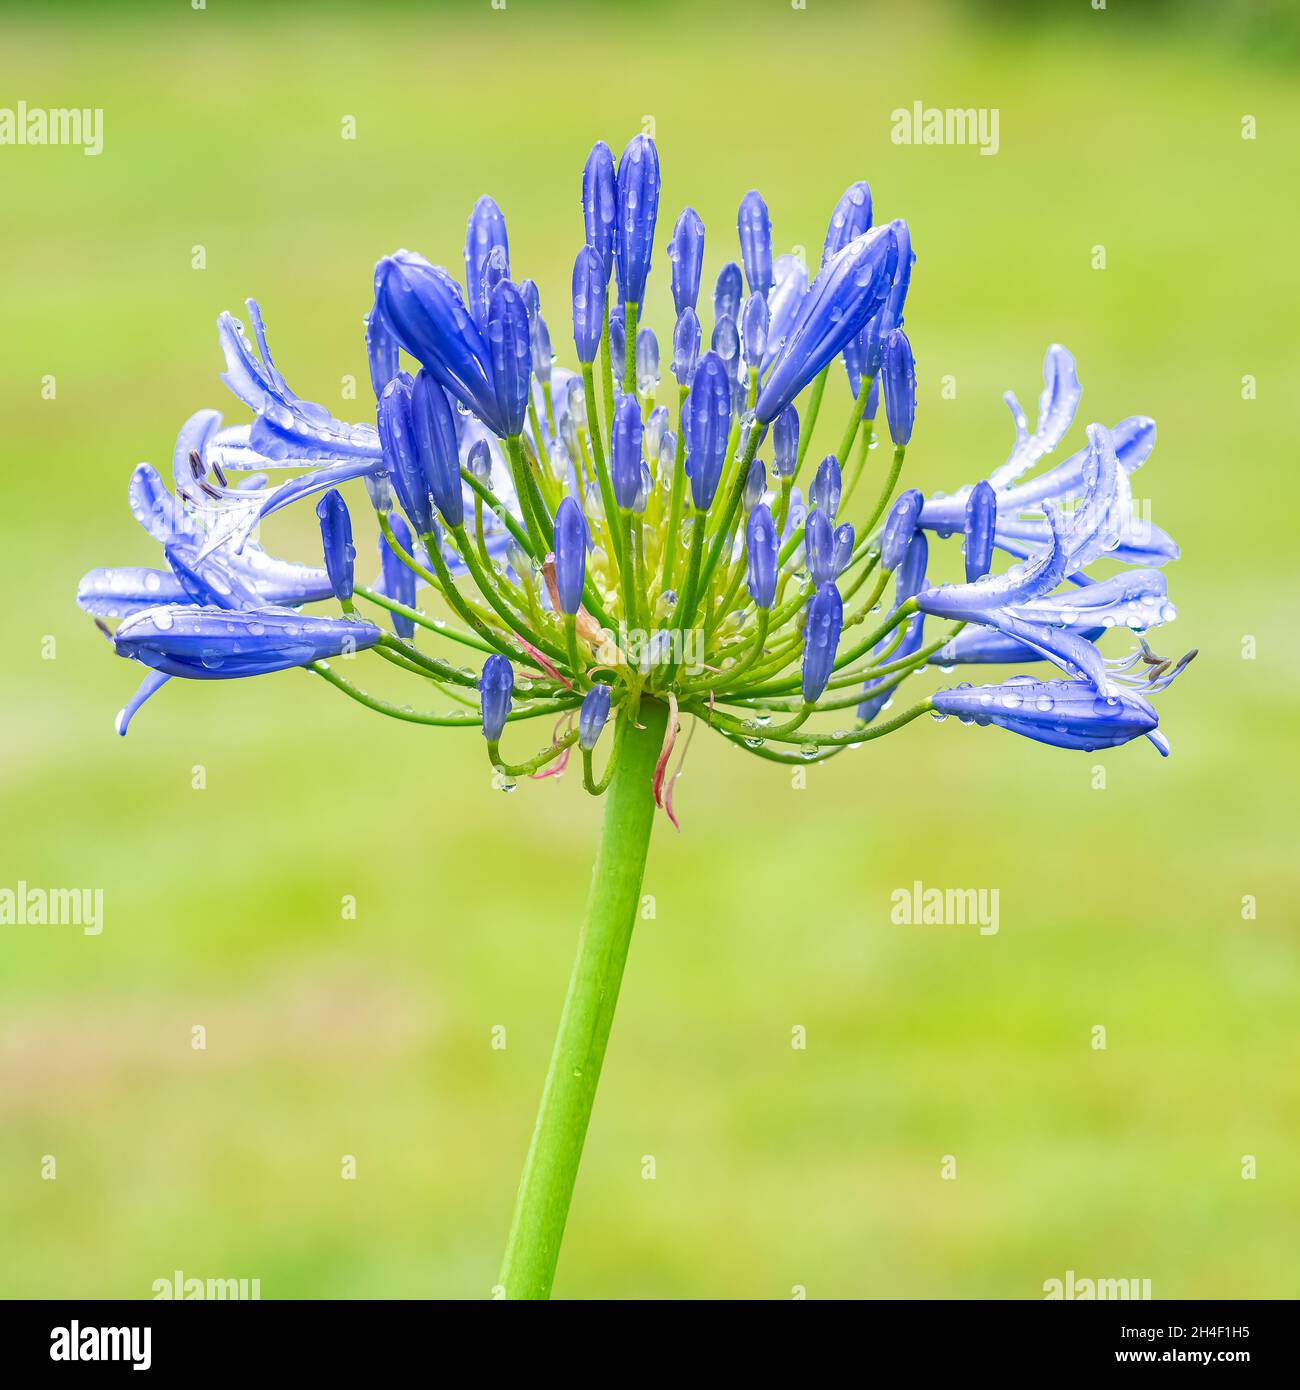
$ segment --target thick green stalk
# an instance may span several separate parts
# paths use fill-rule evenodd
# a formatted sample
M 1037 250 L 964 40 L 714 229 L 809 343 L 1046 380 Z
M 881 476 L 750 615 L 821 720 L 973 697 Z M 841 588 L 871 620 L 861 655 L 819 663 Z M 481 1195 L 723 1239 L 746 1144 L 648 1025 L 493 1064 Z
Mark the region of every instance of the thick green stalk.
M 645 699 L 639 708 L 642 727 L 628 726 L 607 798 L 603 832 L 595 863 L 587 911 L 528 1155 L 524 1166 L 500 1278 L 507 1299 L 545 1299 L 550 1295 L 564 1230 L 635 921 L 655 809 L 651 783 L 666 726 L 667 708 L 657 700 Z

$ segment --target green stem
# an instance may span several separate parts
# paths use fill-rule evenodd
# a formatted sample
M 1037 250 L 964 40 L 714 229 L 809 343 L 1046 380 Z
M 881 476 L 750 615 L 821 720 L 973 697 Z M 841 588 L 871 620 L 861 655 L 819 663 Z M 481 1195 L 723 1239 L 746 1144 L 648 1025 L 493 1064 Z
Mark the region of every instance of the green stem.
M 545 1299 L 550 1295 L 564 1230 L 635 921 L 655 809 L 651 784 L 666 725 L 667 708 L 658 701 L 644 700 L 640 712 L 641 728 L 629 727 L 607 797 L 603 832 L 594 868 L 587 913 L 518 1194 L 500 1278 L 507 1299 Z

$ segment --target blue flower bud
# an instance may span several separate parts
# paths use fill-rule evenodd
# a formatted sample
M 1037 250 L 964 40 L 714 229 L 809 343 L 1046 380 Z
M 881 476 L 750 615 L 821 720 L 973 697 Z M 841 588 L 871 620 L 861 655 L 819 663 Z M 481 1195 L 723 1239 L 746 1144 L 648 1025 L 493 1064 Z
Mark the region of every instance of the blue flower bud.
M 342 601 L 349 600 L 353 595 L 355 550 L 349 512 L 342 496 L 336 489 L 331 489 L 318 500 L 316 511 L 320 525 L 325 566 L 335 596 Z
M 612 373 L 616 387 L 624 380 L 626 365 L 626 329 L 623 308 L 619 305 L 610 312 L 609 320 L 610 350 Z
M 389 383 L 379 401 L 377 411 L 378 431 L 385 465 L 400 504 L 420 534 L 428 533 L 433 523 L 433 510 L 426 477 L 420 458 L 411 409 L 412 379 L 402 372 Z
M 750 466 L 743 492 L 742 504 L 747 512 L 760 502 L 767 489 L 767 477 L 765 463 L 760 459 L 754 459 Z
M 833 550 L 834 564 L 834 574 L 836 578 L 843 572 L 852 557 L 855 538 L 855 527 L 850 523 L 844 523 L 835 529 Z
M 619 508 L 631 509 L 635 502 L 641 479 L 641 462 L 643 430 L 640 407 L 636 397 L 630 393 L 622 396 L 615 406 L 613 429 L 611 474 L 614 494 Z
M 382 584 L 384 595 L 413 609 L 416 599 L 416 575 L 398 556 L 388 544 L 387 537 L 381 534 L 379 538 Z M 404 520 L 399 515 L 392 515 L 390 522 L 395 541 L 409 555 L 413 555 L 414 549 L 412 536 Z M 415 624 L 411 618 L 392 612 L 391 617 L 393 627 L 398 636 L 408 640 L 414 636 Z
M 532 366 L 533 372 L 539 382 L 546 385 L 550 382 L 554 357 L 549 330 L 544 319 L 538 313 L 532 320 L 530 338 Z
M 604 268 L 599 253 L 590 246 L 584 246 L 576 257 L 572 279 L 572 304 L 574 343 L 579 362 L 585 365 L 593 362 L 598 352 L 602 334 L 608 274 Z
M 901 327 L 890 331 L 884 339 L 881 365 L 886 415 L 891 438 L 896 447 L 903 447 L 910 441 L 914 424 L 916 408 L 916 382 L 914 358 L 909 340 Z
M 842 474 L 836 455 L 827 455 L 819 466 L 810 493 L 810 500 L 813 506 L 822 508 L 830 519 L 834 519 L 837 513 L 842 493 Z
M 488 314 L 487 333 L 497 404 L 497 418 L 507 436 L 522 434 L 529 396 L 532 355 L 527 310 L 517 288 L 508 280 L 504 280 L 493 291 Z
M 742 342 L 745 365 L 752 370 L 760 369 L 766 350 L 770 316 L 766 299 L 755 293 L 746 302 L 742 311 Z
M 607 144 L 599 140 L 593 147 L 584 167 L 582 182 L 582 202 L 587 245 L 598 254 L 603 275 L 600 296 L 602 300 L 613 267 L 615 227 L 617 215 L 615 170 L 612 152 Z
M 896 500 L 888 515 L 882 534 L 881 545 L 881 565 L 884 570 L 893 571 L 897 568 L 905 553 L 915 531 L 923 502 L 923 497 L 919 490 L 914 488 L 906 491 Z
M 773 285 L 772 260 L 772 237 L 770 215 L 766 204 L 758 192 L 752 189 L 742 198 L 738 215 L 738 230 L 745 272 L 751 293 L 765 298 Z
M 750 511 L 746 528 L 747 570 L 747 584 L 750 595 L 759 609 L 770 610 L 774 601 L 777 577 L 777 562 L 778 544 L 775 526 L 769 507 L 760 503 Z
M 666 487 L 670 487 L 672 480 L 672 471 L 675 466 L 676 459 L 677 435 L 673 430 L 666 430 L 661 439 L 658 454 L 662 481 Z
M 1091 751 L 1116 746 L 1144 735 L 1152 736 L 1158 725 L 1157 713 L 1147 700 L 1136 693 L 1116 687 L 1109 696 L 1101 696 L 1088 680 L 1039 680 L 1019 675 L 999 685 L 971 686 L 967 684 L 934 693 L 934 711 L 982 726 L 995 725 L 1042 743 L 1064 748 Z M 1157 741 L 1157 746 L 1164 753 L 1168 748 Z
M 874 421 L 878 414 L 880 399 L 880 379 L 878 375 L 873 378 L 867 402 L 862 417 L 864 421 Z
M 843 607 L 841 596 L 833 582 L 824 582 L 819 586 L 810 603 L 804 633 L 804 651 L 802 667 L 802 689 L 805 702 L 812 703 L 819 699 L 829 682 L 842 629 Z
M 377 304 L 401 346 L 414 357 L 466 408 L 472 410 L 497 433 L 506 433 L 499 418 L 487 343 L 467 310 L 458 286 L 446 271 L 409 252 L 400 251 L 380 262 L 376 271 Z
M 637 492 L 633 502 L 631 510 L 638 515 L 644 514 L 653 485 L 653 478 L 648 464 L 642 459 L 640 466 L 640 473 Z
M 561 611 L 567 614 L 576 614 L 581 604 L 585 577 L 587 542 L 587 528 L 580 504 L 571 497 L 564 497 L 558 506 L 555 517 L 555 551 L 556 581 Z
M 701 346 L 701 328 L 695 310 L 687 307 L 678 317 L 673 334 L 673 374 L 680 386 L 689 386 L 694 376 Z
M 518 288 L 529 317 L 530 324 L 534 323 L 540 312 L 540 294 L 535 282 L 530 278 L 519 282 Z
M 662 439 L 669 426 L 670 415 L 666 406 L 660 405 L 653 410 L 646 421 L 644 439 L 646 456 L 651 459 L 659 459 Z
M 897 219 L 889 224 L 894 234 L 898 250 L 897 262 L 890 291 L 884 309 L 881 332 L 886 333 L 903 324 L 903 311 L 910 283 L 911 271 L 916 259 L 912 250 L 908 225 L 903 219 Z
M 995 490 L 987 480 L 983 480 L 973 488 L 967 502 L 964 526 L 964 558 L 966 583 L 971 583 L 989 573 L 994 546 L 994 537 L 997 515 L 997 500 Z
M 740 344 L 739 333 L 735 321 L 729 316 L 724 316 L 715 323 L 711 341 L 712 350 L 721 358 L 726 368 L 730 380 L 736 380 L 740 354 Z
M 385 387 L 399 372 L 399 346 L 376 303 L 365 322 L 365 338 L 370 377 L 374 394 L 377 400 Z
M 860 333 L 845 345 L 843 356 L 852 394 L 856 398 L 860 391 L 864 375 L 872 380 L 874 391 L 879 372 L 882 350 L 882 327 L 885 315 L 885 307 L 883 307 L 869 320 Z
M 805 296 L 759 396 L 755 412 L 759 422 L 768 423 L 858 334 L 884 301 L 889 289 L 896 249 L 891 230 L 875 228 L 850 243 L 828 261 Z
M 703 259 L 705 227 L 695 209 L 687 207 L 678 217 L 668 249 L 672 290 L 676 312 L 679 316 L 688 308 L 693 309 L 697 306 Z
M 491 742 L 499 740 L 503 732 L 506 720 L 511 710 L 514 681 L 512 665 L 504 655 L 494 654 L 487 658 L 477 685 L 481 698 L 481 710 L 484 736 Z
M 586 752 L 594 749 L 609 717 L 612 691 L 608 685 L 598 683 L 592 686 L 583 699 L 579 716 L 579 747 Z
M 660 379 L 659 372 L 659 347 L 657 337 L 650 327 L 642 327 L 638 330 L 635 354 L 635 362 L 638 390 L 643 394 L 649 394 L 654 391 Z
M 648 136 L 638 135 L 629 142 L 618 164 L 616 183 L 617 219 L 614 240 L 615 262 L 620 298 L 623 303 L 642 303 L 651 262 L 660 190 L 659 160 L 655 145 Z
M 725 317 L 735 320 L 739 315 L 743 298 L 743 282 L 741 268 L 734 262 L 727 262 L 720 271 L 715 286 L 713 297 L 713 306 L 715 323 Z
M 928 541 L 924 530 L 917 528 L 896 571 L 895 580 L 895 607 L 918 594 L 926 585 L 926 577 L 928 562 Z M 913 620 L 917 625 L 915 646 L 919 648 L 920 625 L 923 620 L 919 617 Z
M 427 371 L 422 370 L 417 376 L 411 392 L 410 407 L 417 452 L 424 477 L 424 485 L 448 526 L 459 526 L 463 520 L 463 496 L 459 462 L 459 451 L 452 411 L 442 387 Z M 416 523 L 423 535 L 432 526 Z
M 850 186 L 839 200 L 829 222 L 822 259 L 823 265 L 852 241 L 872 227 L 872 197 L 870 188 L 865 181 L 859 181 Z
M 471 312 L 480 329 L 486 325 L 491 286 L 488 282 L 489 263 L 494 251 L 499 253 L 495 259 L 497 280 L 509 274 L 508 243 L 505 220 L 500 208 L 490 196 L 484 195 L 477 200 L 468 220 L 464 254 L 467 297 Z
M 836 579 L 833 527 L 827 514 L 819 507 L 814 507 L 807 515 L 805 522 L 805 556 L 809 570 L 815 583 L 819 585 Z
M 800 426 L 797 411 L 793 405 L 788 405 L 778 416 L 775 422 L 773 434 L 774 467 L 777 475 L 783 478 L 791 478 L 796 470 Z
M 469 451 L 467 461 L 468 470 L 475 479 L 486 486 L 490 483 L 492 465 L 491 450 L 487 440 L 480 438 L 474 442 Z
M 686 404 L 684 419 L 688 421 L 686 471 L 691 483 L 692 498 L 697 511 L 705 512 L 711 506 L 721 478 L 731 423 L 732 403 L 731 384 L 726 366 L 716 352 L 709 351 L 700 359 Z
M 237 610 L 189 605 L 153 605 L 128 615 L 112 635 L 116 654 L 135 660 L 161 674 L 194 679 L 226 679 L 246 677 L 304 666 L 313 661 L 373 647 L 382 636 L 378 627 L 360 620 L 324 618 L 271 607 Z

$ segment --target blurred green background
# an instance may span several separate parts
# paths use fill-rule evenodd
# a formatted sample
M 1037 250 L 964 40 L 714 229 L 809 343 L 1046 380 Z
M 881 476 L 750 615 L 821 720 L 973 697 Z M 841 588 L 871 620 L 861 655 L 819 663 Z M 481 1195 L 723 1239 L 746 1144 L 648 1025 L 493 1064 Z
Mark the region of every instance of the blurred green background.
M 879 217 L 908 216 L 919 256 L 908 315 L 922 382 L 909 479 L 928 491 L 984 476 L 1011 442 L 1003 389 L 1036 403 L 1044 346 L 1059 339 L 1079 358 L 1083 422 L 1153 414 L 1161 433 L 1135 491 L 1184 549 L 1169 578 L 1181 616 L 1156 647 L 1201 657 L 1159 704 L 1174 756 L 1141 745 L 1085 756 L 930 720 L 808 773 L 808 784 L 701 735 L 677 791 L 683 834 L 659 827 L 647 876 L 656 916 L 639 924 L 560 1268 L 557 1296 L 586 1297 L 1038 1297 L 1050 1277 L 1149 1277 L 1156 1297 L 1293 1297 L 1300 1291 L 1296 895 L 1296 329 L 1300 98 L 1283 11 L 1230 5 L 1135 16 L 1119 3 L 1061 26 L 988 6 L 638 6 L 273 7 L 214 3 L 6 10 L 0 47 L 0 105 L 104 107 L 105 152 L 3 147 L 3 591 L 1 883 L 103 887 L 105 931 L 0 926 L 0 1293 L 144 1297 L 169 1274 L 260 1277 L 263 1297 L 489 1296 L 576 936 L 599 811 L 572 777 L 494 792 L 478 735 L 389 724 L 296 672 L 245 683 L 171 684 L 119 741 L 112 718 L 138 681 L 72 604 L 78 575 L 95 564 L 160 562 L 125 507 L 128 471 L 143 458 L 167 468 L 177 425 L 202 405 L 244 414 L 217 383 L 216 312 L 259 296 L 279 365 L 300 394 L 362 419 L 340 382 L 366 374 L 360 329 L 376 257 L 407 245 L 457 269 L 468 207 L 490 190 L 508 214 L 515 274 L 537 279 L 558 350 L 567 358 L 567 275 L 581 235 L 578 171 L 595 137 L 620 146 L 652 116 L 665 174 L 653 310 L 667 340 L 666 238 L 677 209 L 693 202 L 710 228 L 705 283 L 732 256 L 738 198 L 757 185 L 772 207 L 778 251 L 819 248 L 833 201 L 853 178 L 871 181 Z M 999 108 L 1001 151 L 892 145 L 890 111 L 914 103 Z M 1001 931 L 891 925 L 890 891 L 913 883 L 999 889 Z M 314 520 L 308 510 L 266 529 L 270 549 L 311 557 Z M 845 410 L 842 375 L 826 417 L 828 441 Z

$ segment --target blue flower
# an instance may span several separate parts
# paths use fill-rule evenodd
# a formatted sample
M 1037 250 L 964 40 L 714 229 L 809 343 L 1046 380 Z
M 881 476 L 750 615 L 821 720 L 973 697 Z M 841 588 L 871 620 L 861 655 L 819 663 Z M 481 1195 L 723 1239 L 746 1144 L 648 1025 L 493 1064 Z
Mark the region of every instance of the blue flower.
M 785 479 L 792 478 L 796 470 L 799 438 L 799 418 L 794 406 L 790 404 L 778 415 L 773 430 L 774 467 L 777 475 Z
M 988 573 L 992 558 L 997 515 L 997 496 L 990 483 L 983 481 L 973 489 L 967 502 L 964 529 L 964 558 L 965 578 L 968 583 L 976 581 Z
M 486 331 L 496 398 L 497 416 L 493 426 L 508 437 L 522 434 L 529 396 L 532 357 L 530 330 L 526 308 L 516 287 L 508 280 L 502 280 L 492 292 Z
M 777 578 L 777 536 L 772 515 L 767 506 L 760 503 L 750 511 L 746 527 L 747 573 L 748 591 L 759 609 L 770 610 L 774 601 Z
M 402 347 L 422 364 L 462 405 L 476 413 L 489 427 L 502 436 L 510 432 L 499 409 L 488 344 L 467 309 L 458 285 L 444 269 L 432 265 L 421 256 L 402 250 L 382 260 L 376 269 L 377 305 Z
M 713 307 L 715 324 L 722 319 L 737 320 L 743 300 L 744 282 L 740 266 L 734 262 L 727 262 L 722 267 L 717 278 L 713 295 Z
M 597 682 L 585 695 L 579 712 L 579 748 L 588 752 L 594 749 L 609 717 L 612 693 L 610 686 Z
M 923 504 L 922 494 L 916 489 L 907 489 L 894 503 L 886 520 L 881 539 L 881 566 L 887 571 L 897 570 L 911 542 Z
M 113 638 L 117 652 L 165 675 L 199 679 L 227 679 L 271 673 L 373 646 L 380 640 L 380 629 L 365 621 L 307 616 L 272 607 L 238 611 L 187 605 L 162 605 L 135 613 L 120 624 Z
M 501 276 L 509 276 L 509 250 L 505 219 L 499 207 L 490 196 L 484 195 L 477 200 L 468 220 L 464 258 L 466 270 L 466 294 L 472 316 L 481 329 L 486 330 L 492 287 L 489 283 L 488 267 L 495 251 Z
M 334 594 L 342 601 L 350 600 L 353 594 L 355 553 L 350 516 L 344 498 L 335 490 L 329 490 L 317 503 L 316 511 L 320 524 L 325 565 Z
M 483 731 L 485 738 L 492 742 L 498 741 L 503 733 L 506 720 L 511 710 L 514 685 L 513 667 L 503 655 L 493 654 L 486 659 L 477 686 L 479 690 Z
M 606 142 L 598 141 L 593 147 L 584 167 L 582 182 L 582 203 L 587 244 L 599 256 L 603 274 L 600 296 L 602 300 L 613 267 L 617 212 L 615 168 L 612 152 Z
M 891 611 L 895 612 L 925 586 L 929 554 L 928 542 L 923 531 L 913 530 L 903 556 L 896 569 L 894 599 Z M 873 658 L 880 660 L 888 650 L 890 661 L 902 661 L 914 655 L 922 647 L 925 618 L 924 613 L 907 619 L 901 640 L 894 647 L 892 634 L 882 638 L 873 651 Z M 869 724 L 891 702 L 893 691 L 886 678 L 865 683 L 863 692 L 866 697 L 857 710 L 858 719 Z
M 579 363 L 588 364 L 594 361 L 598 353 L 602 332 L 608 273 L 597 251 L 588 245 L 580 250 L 574 264 L 572 280 L 572 305 L 574 342 Z
M 651 262 L 660 190 L 660 175 L 658 154 L 652 139 L 639 134 L 629 142 L 618 164 L 616 183 L 617 219 L 614 236 L 614 253 L 620 298 L 623 303 L 642 303 Z
M 958 716 L 963 722 L 981 725 L 992 724 L 1034 740 L 1058 747 L 1093 752 L 1147 736 L 1164 755 L 1168 753 L 1168 742 L 1156 731 L 1158 720 L 1155 710 L 1139 693 L 1120 689 L 1103 696 L 1088 682 L 1069 680 L 1042 681 L 1022 675 L 1000 684 L 977 686 L 964 685 L 935 693 L 933 705 L 939 714 Z
M 567 614 L 576 614 L 581 604 L 585 575 L 588 534 L 587 524 L 580 505 L 570 496 L 560 502 L 555 519 L 555 548 L 556 580 L 560 609 Z
M 802 689 L 804 702 L 815 703 L 825 690 L 833 668 L 843 624 L 843 605 L 841 595 L 833 582 L 824 582 L 818 587 L 809 606 L 804 635 L 804 651 L 802 667 Z
M 770 215 L 766 204 L 757 190 L 750 190 L 741 201 L 738 214 L 738 230 L 745 272 L 751 293 L 765 299 L 773 284 L 772 249 L 772 233 Z
M 464 497 L 460 469 L 460 450 L 452 411 L 442 387 L 427 371 L 421 370 L 416 377 L 410 394 L 409 411 L 423 488 L 431 497 L 448 526 L 456 527 L 462 524 L 464 515 Z M 432 517 L 428 524 L 418 526 L 422 535 L 432 530 Z
M 851 242 L 828 261 L 803 300 L 760 394 L 755 408 L 758 420 L 767 424 L 854 338 L 883 302 L 890 286 L 890 264 L 895 250 L 893 232 L 887 229 L 873 229 Z
M 388 472 L 400 504 L 419 534 L 427 534 L 433 527 L 433 506 L 419 454 L 411 408 L 413 380 L 403 372 L 389 383 L 379 401 L 378 410 L 379 431 Z
M 703 259 L 705 228 L 699 214 L 688 206 L 678 217 L 668 249 L 672 291 L 676 313 L 679 317 L 688 308 L 693 310 L 697 307 Z
M 810 501 L 813 506 L 822 508 L 830 519 L 834 520 L 839 508 L 842 492 L 842 473 L 836 456 L 832 454 L 825 457 L 819 466 L 810 493 Z
M 913 353 L 906 333 L 900 328 L 895 328 L 886 334 L 882 342 L 882 357 L 881 366 L 886 414 L 891 438 L 896 447 L 904 447 L 910 442 L 916 414 L 916 380 Z
M 673 341 L 673 374 L 680 386 L 689 386 L 694 377 L 701 347 L 701 328 L 695 310 L 688 307 L 680 313 L 675 326 Z
M 730 382 L 726 368 L 717 353 L 710 351 L 700 359 L 686 404 L 687 451 L 686 470 L 691 484 L 692 498 L 697 511 L 704 512 L 711 506 L 720 481 L 731 424 L 732 399 Z
M 614 493 L 619 506 L 626 509 L 633 508 L 641 481 L 641 467 L 643 427 L 639 403 L 633 394 L 621 396 L 615 407 L 613 430 L 611 475 Z
M 850 243 L 871 229 L 873 212 L 871 191 L 866 181 L 859 181 L 849 186 L 838 202 L 831 216 L 825 240 L 822 258 L 823 265 Z
M 379 541 L 383 592 L 390 598 L 408 607 L 414 607 L 416 599 L 416 576 L 390 546 L 385 536 L 381 535 Z M 400 516 L 394 515 L 391 520 L 392 533 L 398 545 L 409 555 L 414 555 L 414 542 L 409 530 Z M 412 619 L 398 613 L 391 613 L 393 628 L 399 636 L 408 640 L 414 636 L 415 625 Z

